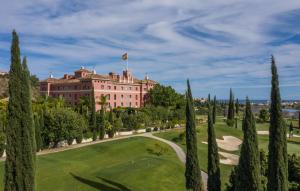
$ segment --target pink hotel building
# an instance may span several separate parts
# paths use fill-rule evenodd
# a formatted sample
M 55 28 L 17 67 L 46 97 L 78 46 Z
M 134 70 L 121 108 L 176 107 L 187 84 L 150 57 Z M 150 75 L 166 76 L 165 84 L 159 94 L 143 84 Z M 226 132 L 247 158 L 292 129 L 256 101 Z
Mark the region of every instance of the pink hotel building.
M 82 68 L 74 72 L 74 75 L 70 75 L 66 74 L 60 79 L 53 78 L 52 74 L 49 78 L 40 82 L 40 91 L 42 95 L 46 95 L 55 98 L 62 96 L 68 104 L 75 105 L 79 103 L 80 97 L 85 96 L 91 96 L 94 90 L 94 98 L 96 102 L 96 110 L 99 110 L 101 106 L 98 102 L 99 102 L 102 96 L 106 96 L 108 104 L 111 108 L 122 107 L 132 107 L 137 108 L 143 106 L 148 96 L 149 90 L 155 86 L 156 82 L 149 79 L 147 75 L 144 80 L 139 80 L 133 77 L 130 71 L 128 70 L 123 71 L 123 75 L 116 74 L 111 72 L 107 75 L 102 75 L 96 74 L 96 70 L 92 71 L 87 70 L 82 67 Z

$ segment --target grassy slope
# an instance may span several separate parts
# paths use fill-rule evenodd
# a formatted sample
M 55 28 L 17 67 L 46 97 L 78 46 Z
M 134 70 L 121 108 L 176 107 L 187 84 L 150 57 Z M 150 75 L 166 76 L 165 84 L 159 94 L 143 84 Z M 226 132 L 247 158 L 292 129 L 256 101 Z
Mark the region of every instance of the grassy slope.
M 94 145 L 78 149 L 71 150 L 63 152 L 45 155 L 37 157 L 37 190 L 40 191 L 90 191 L 97 190 L 108 191 L 127 190 L 164 191 L 170 190 L 179 191 L 184 190 L 184 165 L 178 160 L 176 155 L 171 148 L 164 144 L 156 141 L 145 138 L 131 138 L 122 140 Z M 148 153 L 147 149 L 154 148 L 156 143 L 161 145 L 169 150 L 165 154 L 158 156 Z M 0 179 L 3 180 L 3 169 L 4 163 L 2 161 L 0 165 L 1 170 Z M 3 190 L 3 184 L 0 180 L 0 190 Z
M 205 171 L 207 170 L 207 145 L 202 143 L 202 142 L 207 140 L 207 128 L 206 124 L 202 124 L 197 128 L 198 142 L 198 152 L 201 169 Z M 238 129 L 233 128 L 229 128 L 221 118 L 218 118 L 215 128 L 217 138 L 221 138 L 225 135 L 229 135 L 237 137 L 241 139 L 243 138 L 243 134 L 241 128 L 241 121 L 239 121 Z M 171 130 L 173 131 L 159 133 L 155 135 L 175 142 L 185 150 L 185 141 L 175 141 L 179 134 L 183 132 L 183 130 Z M 221 164 L 221 175 L 223 187 L 224 191 L 224 185 L 228 180 L 231 170 L 233 166 Z M 288 153 L 296 153 L 300 154 L 299 152 L 300 148 L 300 138 L 295 138 L 293 139 L 299 143 L 295 144 L 291 142 L 288 143 Z M 258 136 L 259 140 L 259 147 L 267 151 L 268 143 L 268 136 L 264 135 Z M 262 124 L 257 124 L 257 130 L 268 130 L 268 123 Z M 235 152 L 229 152 L 235 154 L 239 154 L 239 150 Z M 223 151 L 220 148 L 219 151 Z M 224 151 L 227 152 L 229 151 Z

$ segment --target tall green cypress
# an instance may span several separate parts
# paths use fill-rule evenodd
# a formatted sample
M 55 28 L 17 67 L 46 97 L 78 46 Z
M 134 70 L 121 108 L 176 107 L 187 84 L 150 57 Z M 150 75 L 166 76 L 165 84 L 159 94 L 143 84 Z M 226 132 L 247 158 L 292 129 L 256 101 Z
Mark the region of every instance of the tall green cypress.
M 90 104 L 91 110 L 89 123 L 90 127 L 90 129 L 93 133 L 93 141 L 96 141 L 97 139 L 97 132 L 96 117 L 96 104 L 95 102 L 94 89 L 92 93 L 90 100 L 91 98 Z
M 215 133 L 213 125 L 213 121 L 211 109 L 209 104 L 208 111 L 209 109 L 208 114 L 208 171 L 207 169 L 208 175 L 208 181 L 207 183 L 208 191 L 220 191 L 221 189 L 220 171 L 219 162 L 218 146 L 216 140 Z M 215 98 L 214 101 L 215 103 Z
M 8 127 L 6 128 L 7 142 L 6 153 L 7 155 L 5 163 L 4 188 L 5 191 L 16 191 L 20 190 L 25 191 L 30 191 L 35 190 L 35 144 L 34 125 L 31 104 L 31 91 L 29 73 L 26 62 L 26 57 L 23 61 L 23 67 L 21 64 L 18 34 L 14 30 L 12 34 L 11 59 L 11 64 L 9 78 L 10 76 L 9 85 L 9 96 L 10 96 L 7 113 L 8 123 Z
M 235 115 L 234 108 L 234 96 L 231 88 L 230 90 L 230 96 L 228 106 L 227 121 L 227 125 L 229 126 L 233 126 L 234 124 L 234 119 Z
M 186 164 L 185 176 L 186 180 L 186 189 L 189 190 L 198 191 L 202 191 L 204 190 L 202 181 L 201 177 L 201 173 L 199 165 L 197 150 L 197 137 L 196 133 L 195 114 L 193 102 L 192 92 L 191 92 L 189 80 L 187 80 L 186 104 L 186 145 L 187 147 Z
M 99 127 L 100 133 L 99 137 L 101 140 L 104 139 L 105 135 L 105 119 L 106 121 L 105 116 L 105 110 L 104 106 L 102 106 L 100 112 L 100 120 Z
M 240 100 L 236 99 L 235 108 L 236 115 L 240 114 L 239 113 L 239 101 Z
M 251 110 L 251 106 L 248 97 L 246 100 L 246 107 L 243 122 L 242 128 L 244 133 L 243 142 L 241 148 L 239 163 L 237 167 L 236 184 L 235 191 L 241 191 L 239 190 L 248 191 L 261 191 L 260 166 L 260 162 L 257 136 L 255 124 L 255 120 Z
M 288 191 L 288 170 L 287 162 L 288 164 L 287 153 L 287 136 L 286 138 L 287 130 L 283 120 L 281 106 L 281 101 L 278 76 L 274 57 L 272 56 L 271 60 L 272 80 L 271 94 L 270 117 L 269 136 L 269 140 L 268 171 L 268 183 L 267 185 L 268 191 Z
M 213 106 L 213 110 L 212 114 L 213 116 L 212 115 L 213 123 L 214 125 L 216 122 L 216 96 L 214 96 Z
M 31 88 L 30 73 L 28 68 L 27 65 L 26 57 L 24 57 L 22 65 L 23 69 L 23 73 L 22 100 L 23 112 L 23 117 L 22 124 L 23 122 L 22 133 L 22 142 L 23 146 L 22 150 L 23 162 L 24 167 L 23 168 L 24 186 L 23 190 L 34 190 L 35 188 L 35 171 L 36 149 L 36 145 L 35 132 L 33 115 L 32 108 L 32 97 Z

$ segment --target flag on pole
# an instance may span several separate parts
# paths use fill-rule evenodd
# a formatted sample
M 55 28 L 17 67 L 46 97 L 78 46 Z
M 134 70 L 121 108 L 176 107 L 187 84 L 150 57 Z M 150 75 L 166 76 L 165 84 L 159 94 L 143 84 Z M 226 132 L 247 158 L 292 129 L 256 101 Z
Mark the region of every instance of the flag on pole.
M 126 53 L 122 55 L 122 60 L 128 60 L 128 53 Z

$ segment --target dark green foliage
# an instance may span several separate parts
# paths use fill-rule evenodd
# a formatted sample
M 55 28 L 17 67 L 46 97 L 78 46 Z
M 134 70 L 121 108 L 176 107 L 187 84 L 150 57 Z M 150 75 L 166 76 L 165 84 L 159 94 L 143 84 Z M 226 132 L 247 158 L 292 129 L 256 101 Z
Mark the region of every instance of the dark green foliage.
M 149 91 L 149 100 L 146 102 L 155 106 L 171 107 L 175 107 L 175 108 L 179 107 L 183 107 L 185 102 L 184 97 L 183 95 L 179 94 L 170 86 L 165 86 L 158 84 L 154 86 L 154 88 Z
M 213 124 L 212 111 L 211 113 L 210 103 L 208 109 L 209 109 L 208 116 L 208 171 L 207 169 L 208 175 L 208 181 L 207 183 L 208 191 L 220 191 L 221 189 L 220 171 L 219 162 L 218 146 L 216 140 L 214 128 Z
M 103 106 L 100 111 L 99 122 L 99 130 L 100 132 L 99 139 L 102 139 L 100 140 L 104 139 L 105 133 L 105 119 L 106 121 L 105 116 L 105 112 Z
M 111 126 L 110 130 L 109 128 L 107 132 L 110 139 L 111 138 L 114 136 L 114 135 L 116 131 L 115 130 L 115 125 L 114 114 L 112 110 L 110 110 L 109 115 L 108 123 L 109 122 Z
M 287 140 L 286 135 L 287 131 L 283 120 L 281 106 L 281 102 L 277 69 L 275 64 L 275 60 L 272 55 L 272 67 L 271 65 L 272 73 L 272 78 L 271 99 L 270 112 L 269 143 L 268 176 L 268 191 L 288 191 L 288 173 L 287 144 Z
M 292 155 L 288 155 L 288 179 L 290 183 L 293 183 L 293 185 L 292 187 L 300 189 L 300 157 L 294 154 Z
M 267 122 L 269 118 L 269 112 L 265 109 L 261 109 L 259 113 L 259 122 Z
M 39 118 L 43 118 L 43 115 L 38 114 L 40 113 L 35 113 L 34 116 L 35 132 L 36 147 L 36 151 L 39 152 L 42 148 L 42 144 L 41 129 L 42 124 L 41 123 L 41 119 Z
M 260 150 L 260 166 L 261 170 L 260 168 L 261 180 L 261 189 L 262 191 L 266 191 L 267 189 L 267 177 L 268 169 L 267 171 L 268 166 L 268 162 L 266 154 L 264 150 Z
M 216 122 L 216 114 L 217 116 L 216 112 L 217 108 L 215 107 L 217 107 L 216 102 L 216 96 L 214 96 L 213 107 L 212 116 L 213 124 L 217 123 Z
M 95 100 L 94 93 L 93 91 L 90 102 L 91 106 L 90 107 L 91 109 L 89 122 L 90 130 L 91 131 L 93 132 L 93 141 L 96 141 L 97 139 L 97 131 L 96 116 L 96 108 L 95 104 L 96 106 Z
M 4 132 L 0 132 L 0 157 L 2 157 L 4 153 L 5 148 L 6 144 L 5 146 L 6 137 Z
M 21 66 L 19 43 L 17 33 L 13 31 L 12 37 L 11 56 L 11 65 L 9 77 L 9 96 L 10 96 L 7 113 L 8 123 L 6 130 L 7 143 L 6 152 L 7 156 L 5 164 L 4 191 L 16 191 L 20 190 L 25 191 L 31 191 L 35 190 L 35 151 L 36 153 L 35 145 L 34 124 L 33 119 L 31 101 L 31 94 L 30 75 L 26 63 L 26 59 L 25 57 Z
M 233 126 L 235 121 L 234 120 L 235 115 L 234 108 L 235 107 L 234 104 L 234 96 L 231 88 L 230 90 L 230 96 L 228 105 L 227 120 L 227 125 L 232 127 Z
M 261 182 L 260 175 L 261 177 L 260 168 L 260 160 L 259 156 L 258 143 L 254 117 L 252 113 L 251 108 L 250 102 L 247 97 L 246 102 L 246 107 L 244 116 L 242 129 L 244 134 L 239 161 L 239 163 L 237 167 L 236 186 L 235 190 L 238 191 L 242 190 L 245 191 L 259 191 L 261 188 Z
M 225 191 L 235 191 L 236 187 L 236 181 L 237 167 L 234 167 L 231 172 L 229 179 L 229 183 L 226 183 L 226 186 Z
M 197 151 L 197 138 L 196 131 L 195 116 L 193 103 L 193 99 L 190 87 L 189 80 L 187 82 L 186 104 L 186 144 L 187 148 L 186 153 L 187 151 L 186 160 L 186 169 L 185 173 L 186 183 L 186 188 L 195 191 L 202 191 L 204 190 L 202 181 L 201 176 Z
M 51 111 L 46 113 L 45 118 L 45 128 L 47 137 L 45 137 L 52 145 L 52 147 L 57 147 L 61 141 L 67 140 L 70 143 L 72 143 L 74 139 L 82 139 L 83 133 L 87 128 L 87 126 L 86 122 L 82 116 L 70 109 L 66 108 L 53 108 Z
M 236 99 L 235 108 L 236 115 L 238 116 L 239 112 L 239 101 L 240 100 Z

